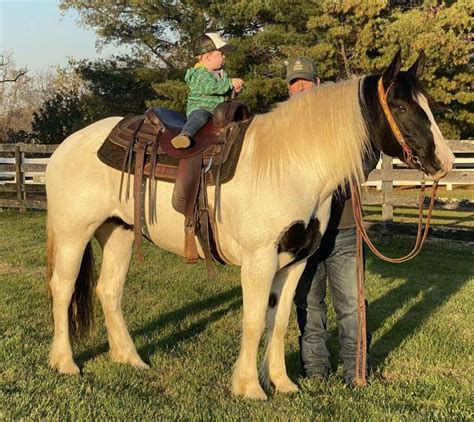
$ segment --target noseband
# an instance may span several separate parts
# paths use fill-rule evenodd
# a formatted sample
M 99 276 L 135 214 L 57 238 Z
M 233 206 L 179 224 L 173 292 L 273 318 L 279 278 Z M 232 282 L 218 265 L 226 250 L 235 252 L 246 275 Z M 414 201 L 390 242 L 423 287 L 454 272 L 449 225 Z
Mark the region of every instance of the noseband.
M 380 77 L 378 82 L 377 87 L 379 102 L 382 108 L 387 121 L 391 129 L 393 134 L 401 146 L 403 151 L 404 156 L 404 160 L 406 164 L 413 168 L 419 168 L 425 174 L 425 169 L 422 164 L 420 159 L 415 155 L 414 155 L 412 150 L 405 140 L 396 122 L 388 105 L 387 98 L 390 90 L 394 84 L 394 81 L 391 82 L 386 91 L 384 90 L 383 81 L 383 77 Z

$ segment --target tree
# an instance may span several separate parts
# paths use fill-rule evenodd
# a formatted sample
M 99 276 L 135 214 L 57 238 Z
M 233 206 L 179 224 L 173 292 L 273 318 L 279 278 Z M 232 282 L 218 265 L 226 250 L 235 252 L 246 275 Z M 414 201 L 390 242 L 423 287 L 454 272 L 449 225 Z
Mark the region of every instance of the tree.
M 155 69 L 146 67 L 143 61 L 124 56 L 105 60 L 89 61 L 81 61 L 72 63 L 73 70 L 82 82 L 82 88 L 88 104 L 88 112 L 94 120 L 116 115 L 139 114 L 143 112 L 149 101 L 157 96 L 152 87 L 153 82 L 167 79 L 167 72 L 162 69 Z
M 57 91 L 50 99 L 46 100 L 39 110 L 33 113 L 32 130 L 32 136 L 41 143 L 50 144 L 55 144 L 60 143 L 70 134 L 82 128 L 93 121 L 88 111 L 88 106 L 84 96 L 77 91 L 71 90 L 67 91 Z
M 27 69 L 16 69 L 12 52 L 3 52 L 0 56 L 0 142 L 16 142 L 26 139 L 26 134 L 30 127 L 29 122 L 31 114 L 24 119 L 31 102 L 30 88 L 31 78 L 27 76 Z
M 453 139 L 464 139 L 473 136 L 474 114 L 472 106 L 474 98 L 472 87 L 474 83 L 473 64 L 472 19 L 474 12 L 474 4 L 467 0 L 459 0 L 454 2 L 449 6 L 440 2 L 426 1 L 421 7 L 408 10 L 395 9 L 391 20 L 387 25 L 382 39 L 387 44 L 400 44 L 408 57 L 414 58 L 418 50 L 423 49 L 428 56 L 428 64 L 423 78 L 431 95 L 441 106 L 437 113 L 443 133 Z
M 297 55 L 307 55 L 316 61 L 319 75 L 326 80 L 336 80 L 345 78 L 352 74 L 361 75 L 381 70 L 386 66 L 396 50 L 401 47 L 407 61 L 413 60 L 420 49 L 424 49 L 428 57 L 428 67 L 424 79 L 429 91 L 442 106 L 437 117 L 447 137 L 472 137 L 473 114 L 469 106 L 472 101 L 472 37 L 471 33 L 473 8 L 473 1 L 402 0 L 380 1 L 358 0 L 283 1 L 271 0 L 179 0 L 106 2 L 99 0 L 61 0 L 62 10 L 75 9 L 79 14 L 80 23 L 96 30 L 103 43 L 126 43 L 132 46 L 137 55 L 147 67 L 161 69 L 160 75 L 168 78 L 153 81 L 157 96 L 156 102 L 183 110 L 186 91 L 182 81 L 183 71 L 193 63 L 191 55 L 192 40 L 200 33 L 212 30 L 233 38 L 240 48 L 237 53 L 228 57 L 227 68 L 230 74 L 241 77 L 248 83 L 242 97 L 257 111 L 267 110 L 272 103 L 286 97 L 283 79 L 286 60 Z
M 0 84 L 5 84 L 10 82 L 13 83 L 18 81 L 22 76 L 26 75 L 27 71 L 26 69 L 14 69 L 13 52 L 4 52 L 0 54 Z

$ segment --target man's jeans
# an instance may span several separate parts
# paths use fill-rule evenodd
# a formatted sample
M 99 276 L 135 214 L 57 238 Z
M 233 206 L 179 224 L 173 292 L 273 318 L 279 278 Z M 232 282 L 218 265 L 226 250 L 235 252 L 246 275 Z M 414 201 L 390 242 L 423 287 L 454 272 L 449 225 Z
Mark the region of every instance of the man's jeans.
M 328 230 L 322 239 L 320 247 L 316 253 L 308 259 L 307 265 L 297 287 L 295 298 L 295 303 L 297 307 L 297 317 L 301 335 L 300 340 L 301 358 L 306 376 L 310 377 L 329 375 L 330 369 L 329 352 L 326 345 L 329 335 L 326 329 L 327 315 L 327 307 L 325 303 L 326 289 L 326 278 L 335 312 L 339 331 L 340 355 L 344 365 L 344 378 L 348 381 L 353 379 L 355 374 L 356 350 L 357 315 L 356 233 L 356 229 L 342 229 L 340 230 Z
M 213 115 L 208 111 L 204 109 L 197 109 L 190 113 L 188 119 L 181 132 L 181 134 L 184 134 L 192 138 L 208 121 Z

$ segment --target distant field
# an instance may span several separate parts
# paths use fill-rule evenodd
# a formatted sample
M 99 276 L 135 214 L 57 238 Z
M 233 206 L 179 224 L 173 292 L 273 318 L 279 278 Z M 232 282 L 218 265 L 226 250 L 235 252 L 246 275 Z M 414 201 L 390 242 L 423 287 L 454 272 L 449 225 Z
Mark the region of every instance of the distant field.
M 354 390 L 344 386 L 337 356 L 337 336 L 334 315 L 330 313 L 329 326 L 332 336 L 330 343 L 334 373 L 327 383 L 299 379 L 297 329 L 293 314 L 287 339 L 286 358 L 290 377 L 300 383 L 301 392 L 288 396 L 270 393 L 269 402 L 251 402 L 230 396 L 230 376 L 239 346 L 241 315 L 241 295 L 238 268 L 219 266 L 217 281 L 206 281 L 205 265 L 186 266 L 178 257 L 147 244 L 144 249 L 146 262 L 141 266 L 132 264 L 124 295 L 124 313 L 140 354 L 152 367 L 147 371 L 109 362 L 102 313 L 96 305 L 97 327 L 90 336 L 72 347 L 83 374 L 76 377 L 61 376 L 47 367 L 47 359 L 52 333 L 50 303 L 45 287 L 45 215 L 42 211 L 21 213 L 0 209 L 0 420 L 269 420 L 307 421 L 406 420 L 441 420 L 450 421 L 473 420 L 473 370 L 472 359 L 474 348 L 474 249 L 472 244 L 430 240 L 421 255 L 409 263 L 397 266 L 383 263 L 370 256 L 367 265 L 368 326 L 373 334 L 372 356 L 377 366 L 368 387 Z M 398 237 L 384 250 L 393 256 L 408 251 L 413 239 Z
M 431 224 L 435 226 L 438 225 L 449 226 L 453 228 L 474 228 L 474 190 L 472 186 L 466 185 L 457 186 L 451 191 L 447 191 L 444 186 L 440 186 L 437 193 L 437 199 L 446 204 L 443 208 L 436 208 L 433 212 Z M 400 206 L 394 205 L 393 211 L 395 223 L 411 223 L 416 224 L 418 220 L 418 209 L 413 207 Z M 380 221 L 382 218 L 381 205 L 364 205 L 364 221 Z M 406 197 L 417 199 L 419 194 L 419 188 L 407 187 L 396 187 L 394 190 L 394 195 L 401 198 Z M 375 188 L 371 188 L 370 192 L 376 192 Z M 427 187 L 427 193 L 429 194 L 431 188 Z
M 441 225 L 462 228 L 474 228 L 474 207 L 469 211 L 443 209 L 438 209 L 434 210 L 431 222 L 432 226 Z M 394 207 L 394 223 L 411 223 L 416 224 L 418 221 L 418 210 L 413 208 L 405 207 Z M 364 221 L 379 221 L 382 219 L 381 206 L 366 205 L 368 206 L 364 206 Z M 474 231 L 473 233 L 473 240 L 474 238 Z

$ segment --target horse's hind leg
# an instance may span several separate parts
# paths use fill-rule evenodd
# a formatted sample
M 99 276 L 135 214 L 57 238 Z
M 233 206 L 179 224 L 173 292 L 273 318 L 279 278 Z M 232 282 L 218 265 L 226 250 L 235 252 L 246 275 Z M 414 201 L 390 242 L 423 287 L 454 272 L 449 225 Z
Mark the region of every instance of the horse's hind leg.
M 134 235 L 130 227 L 118 221 L 107 221 L 97 230 L 95 235 L 103 250 L 103 257 L 101 271 L 96 290 L 104 312 L 110 349 L 110 356 L 113 361 L 130 364 L 137 367 L 148 368 L 138 354 L 136 348 L 127 328 L 122 312 L 121 304 L 125 279 L 128 272 L 131 258 Z
M 276 275 L 271 291 L 269 301 L 269 307 L 267 315 L 268 337 L 267 348 L 261 374 L 264 384 L 268 385 L 270 381 L 274 384 L 277 391 L 287 393 L 298 391 L 297 387 L 289 378 L 286 371 L 284 344 L 284 340 L 292 307 L 292 303 L 295 290 L 301 275 L 306 265 L 306 260 L 295 265 L 285 273 Z
M 75 288 L 76 280 L 79 274 L 84 252 L 89 239 L 73 239 L 63 240 L 59 238 L 54 238 L 55 245 L 50 258 L 54 260 L 54 269 L 49 284 L 52 297 L 52 307 L 54 323 L 54 335 L 50 353 L 49 362 L 51 367 L 56 368 L 62 373 L 69 374 L 79 374 L 79 369 L 73 359 L 72 350 L 69 335 L 69 318 L 68 311 Z M 48 236 L 53 236 L 51 231 Z

